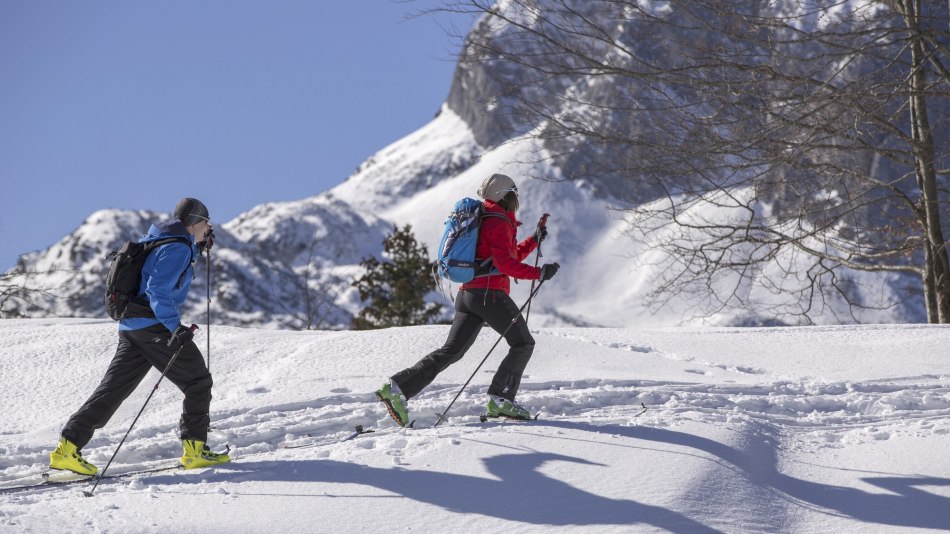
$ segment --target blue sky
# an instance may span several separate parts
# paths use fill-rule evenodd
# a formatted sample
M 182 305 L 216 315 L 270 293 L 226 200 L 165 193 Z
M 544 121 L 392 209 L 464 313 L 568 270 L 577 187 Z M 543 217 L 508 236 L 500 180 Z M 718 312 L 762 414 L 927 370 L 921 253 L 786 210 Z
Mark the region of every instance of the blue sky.
M 439 0 L 407 2 L 384 0 L 198 0 L 128 1 L 15 0 L 0 3 L 0 183 L 0 272 L 12 267 L 20 253 L 47 248 L 77 227 L 90 213 L 103 208 L 170 210 L 181 196 L 202 198 L 219 224 L 260 203 L 305 198 L 342 182 L 364 159 L 431 120 L 448 94 L 459 40 L 452 33 L 465 33 L 473 22 L 469 16 L 442 14 L 405 19 L 419 10 L 439 6 Z

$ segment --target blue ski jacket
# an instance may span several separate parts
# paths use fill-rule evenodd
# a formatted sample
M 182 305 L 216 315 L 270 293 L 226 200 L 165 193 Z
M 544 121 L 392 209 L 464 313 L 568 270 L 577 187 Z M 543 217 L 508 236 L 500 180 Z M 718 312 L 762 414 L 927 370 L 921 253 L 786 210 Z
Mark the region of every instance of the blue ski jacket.
M 185 237 L 190 245 L 183 242 L 173 242 L 162 245 L 150 252 L 142 268 L 139 295 L 146 296 L 155 317 L 133 318 L 123 319 L 119 324 L 120 330 L 137 330 L 161 323 L 172 333 L 181 323 L 180 307 L 186 300 L 194 274 L 192 265 L 197 252 L 195 241 L 179 220 L 173 219 L 157 224 L 153 224 L 146 235 L 139 239 L 139 242 L 149 242 L 164 238 L 178 236 Z

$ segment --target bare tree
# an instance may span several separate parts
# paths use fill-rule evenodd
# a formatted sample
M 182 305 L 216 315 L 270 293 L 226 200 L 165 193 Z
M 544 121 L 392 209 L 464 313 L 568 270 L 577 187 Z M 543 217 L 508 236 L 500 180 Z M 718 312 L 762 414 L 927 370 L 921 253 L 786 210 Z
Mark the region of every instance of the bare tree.
M 30 312 L 42 311 L 46 314 L 56 315 L 56 302 L 63 299 L 57 292 L 35 284 L 31 284 L 31 276 L 38 274 L 47 275 L 55 273 L 74 272 L 60 269 L 52 269 L 39 273 L 27 270 L 21 265 L 16 269 L 0 275 L 0 319 L 29 317 L 34 315 Z
M 673 2 L 642 2 L 634 0 L 513 0 L 497 4 L 474 0 L 447 3 L 445 8 L 483 14 L 462 50 L 456 84 L 474 75 L 491 81 L 493 90 L 477 112 L 494 114 L 508 135 L 535 135 L 545 144 L 543 156 L 562 169 L 565 179 L 597 182 L 626 203 L 619 207 L 631 216 L 631 236 L 667 253 L 669 264 L 652 297 L 658 306 L 675 294 L 695 294 L 707 313 L 724 307 L 769 306 L 761 292 L 795 297 L 768 309 L 773 317 L 809 323 L 817 305 L 833 300 L 852 310 L 896 306 L 904 296 L 923 295 L 930 322 L 950 322 L 950 269 L 943 226 L 950 147 L 946 139 L 950 126 L 950 89 L 947 6 L 912 0 L 865 2 L 684 0 Z M 884 301 L 869 301 L 855 273 L 863 271 L 894 280 L 911 273 L 921 281 L 916 290 Z
M 315 238 L 311 242 L 308 248 L 308 255 L 306 265 L 300 270 L 280 277 L 292 285 L 301 299 L 296 299 L 285 302 L 277 296 L 277 300 L 292 319 L 286 325 L 295 328 L 310 330 L 315 330 L 327 327 L 330 323 L 329 318 L 333 311 L 333 305 L 340 292 L 340 288 L 348 287 L 348 283 L 339 276 L 331 275 L 322 279 L 315 277 L 317 273 L 321 272 L 320 266 L 315 264 L 315 252 L 321 241 Z

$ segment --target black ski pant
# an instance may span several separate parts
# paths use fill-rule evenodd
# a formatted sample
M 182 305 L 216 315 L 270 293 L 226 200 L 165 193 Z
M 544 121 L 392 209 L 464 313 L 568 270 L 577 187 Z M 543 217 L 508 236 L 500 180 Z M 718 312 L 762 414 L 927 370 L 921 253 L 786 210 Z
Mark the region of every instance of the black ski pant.
M 163 372 L 176 350 L 166 345 L 171 335 L 164 325 L 159 324 L 139 330 L 123 330 L 119 332 L 119 341 L 116 353 L 98 387 L 78 411 L 69 420 L 60 434 L 81 449 L 93 436 L 94 431 L 105 426 L 126 398 L 132 393 L 153 367 Z M 180 421 L 181 439 L 207 441 L 212 383 L 212 377 L 197 346 L 191 341 L 184 345 L 165 377 L 184 393 L 183 412 Z
M 450 365 L 460 360 L 472 345 L 482 327 L 486 323 L 500 334 L 506 330 L 505 338 L 510 348 L 496 372 L 487 393 L 513 400 L 518 392 L 522 376 L 534 349 L 534 342 L 526 323 L 517 306 L 507 293 L 497 290 L 476 289 L 459 291 L 455 301 L 456 312 L 447 340 L 441 348 L 425 356 L 413 366 L 394 375 L 390 378 L 400 388 L 407 399 L 414 397 Z M 517 317 L 517 321 L 512 326 L 512 320 Z

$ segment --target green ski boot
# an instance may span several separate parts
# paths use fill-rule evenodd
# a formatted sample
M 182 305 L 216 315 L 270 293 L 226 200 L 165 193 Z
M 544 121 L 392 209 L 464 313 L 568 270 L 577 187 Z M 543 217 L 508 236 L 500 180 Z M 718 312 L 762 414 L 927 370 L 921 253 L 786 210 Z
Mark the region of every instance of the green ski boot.
M 386 407 L 390 415 L 397 424 L 401 427 L 406 427 L 409 423 L 408 411 L 406 406 L 407 402 L 398 387 L 393 385 L 391 382 L 386 382 L 376 393 L 377 397 Z
M 534 419 L 530 412 L 512 400 L 507 399 L 493 395 L 489 395 L 489 400 L 487 406 L 487 417 L 503 417 L 511 419 L 526 420 Z

